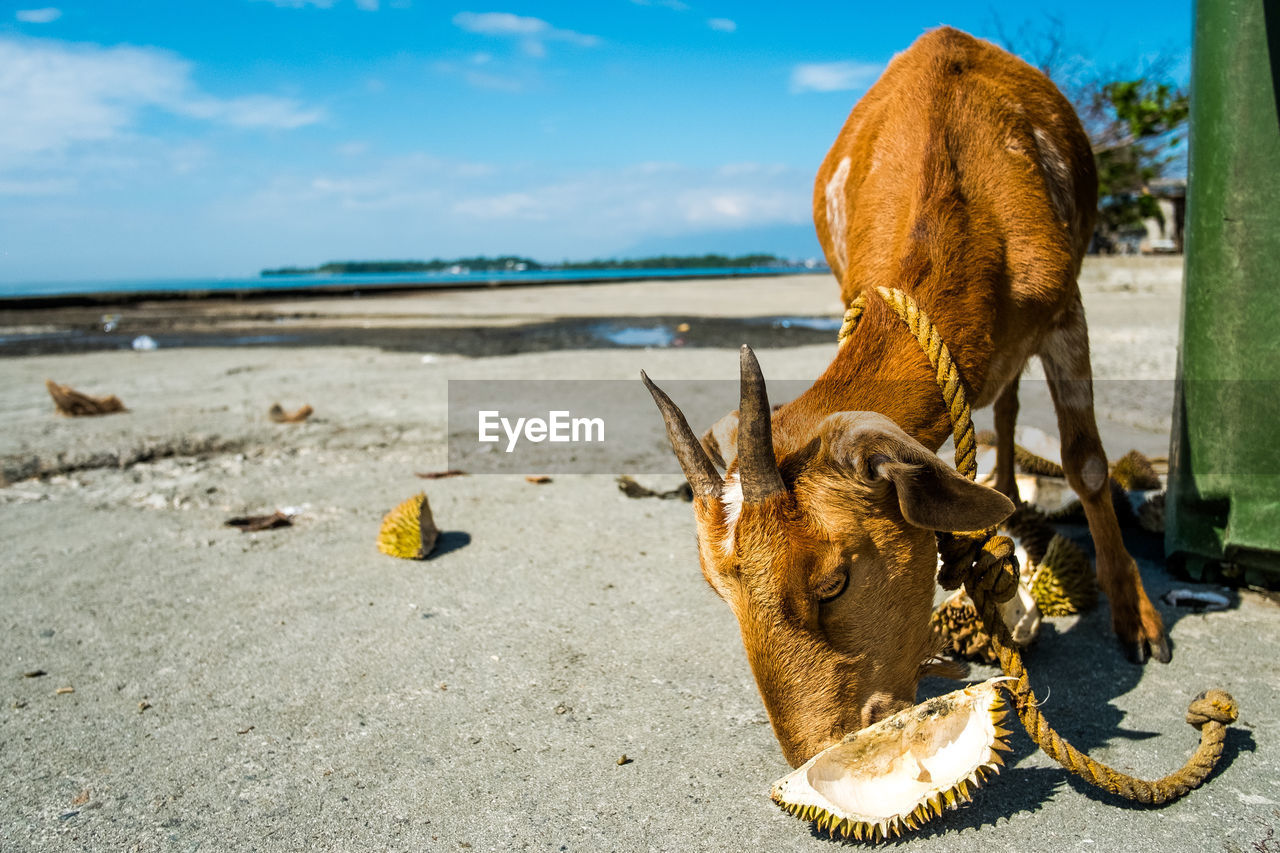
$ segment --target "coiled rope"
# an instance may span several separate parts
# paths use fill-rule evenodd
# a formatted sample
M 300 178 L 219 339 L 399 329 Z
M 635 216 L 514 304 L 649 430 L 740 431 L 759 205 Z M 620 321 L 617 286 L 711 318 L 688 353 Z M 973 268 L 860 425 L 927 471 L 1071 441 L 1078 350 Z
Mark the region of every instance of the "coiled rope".
M 950 591 L 963 586 L 977 608 L 1005 674 L 1015 680 L 1002 684 L 1014 697 L 1016 711 L 1026 731 L 1040 749 L 1072 773 L 1098 787 L 1125 798 L 1153 806 L 1174 801 L 1204 782 L 1222 754 L 1226 726 L 1238 719 L 1238 705 L 1226 691 L 1207 690 L 1190 703 L 1186 721 L 1201 732 L 1199 746 L 1181 769 L 1152 782 L 1125 774 L 1095 760 L 1071 745 L 1050 726 L 1041 712 L 1020 655 L 997 608 L 1017 591 L 1018 568 L 1012 540 L 992 529 L 975 533 L 938 533 L 937 538 L 940 557 L 939 583 Z M 933 323 L 902 290 L 877 287 L 877 292 L 909 329 L 930 360 L 951 419 L 956 450 L 956 469 L 971 480 L 976 477 L 976 447 L 971 412 L 960 374 Z M 841 347 L 849 340 L 866 307 L 866 293 L 855 298 L 848 308 L 838 337 Z

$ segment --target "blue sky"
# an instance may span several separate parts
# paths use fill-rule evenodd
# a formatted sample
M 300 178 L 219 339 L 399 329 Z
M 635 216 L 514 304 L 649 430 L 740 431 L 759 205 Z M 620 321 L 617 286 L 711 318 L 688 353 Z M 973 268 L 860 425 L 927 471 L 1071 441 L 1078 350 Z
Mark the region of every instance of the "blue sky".
M 420 258 L 515 253 L 550 261 L 666 252 L 769 251 L 793 257 L 818 254 L 809 219 L 812 176 L 852 105 L 893 55 L 927 29 L 945 23 L 991 38 L 998 20 L 1008 32 L 1058 16 L 1076 67 L 1132 69 L 1160 54 L 1172 58 L 1174 77 L 1185 83 L 1189 64 L 1191 4 L 1079 2 L 1045 6 L 1002 0 L 989 4 L 636 0 L 549 3 L 400 0 L 96 0 L 89 2 L 0 3 L 0 282 L 254 275 L 264 267 L 348 259 Z

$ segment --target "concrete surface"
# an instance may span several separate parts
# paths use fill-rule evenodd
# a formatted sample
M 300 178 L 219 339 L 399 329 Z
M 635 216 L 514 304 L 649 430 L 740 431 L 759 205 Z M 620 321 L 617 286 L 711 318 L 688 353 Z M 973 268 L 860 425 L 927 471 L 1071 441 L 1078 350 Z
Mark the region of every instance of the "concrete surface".
M 470 359 L 367 347 L 185 349 L 28 357 L 0 360 L 0 456 L 9 484 L 0 490 L 0 631 L 4 652 L 0 745 L 0 850 L 831 850 L 839 846 L 768 802 L 768 785 L 787 770 L 755 690 L 731 614 L 699 577 L 687 503 L 625 498 L 609 476 L 558 476 L 539 486 L 516 474 L 420 480 L 414 472 L 443 469 L 447 378 L 604 378 L 733 376 L 737 354 L 727 348 L 554 352 Z M 1157 542 L 1131 542 L 1175 646 L 1171 665 L 1129 666 L 1112 644 L 1105 605 L 1083 617 L 1053 620 L 1026 660 L 1050 720 L 1076 745 L 1124 770 L 1152 777 L 1174 770 L 1192 751 L 1196 734 L 1181 719 L 1193 695 L 1212 685 L 1232 691 L 1243 709 L 1219 770 L 1204 787 L 1163 810 L 1132 808 L 1085 786 L 1051 763 L 1019 731 L 1007 770 L 976 795 L 976 802 L 896 845 L 922 851 L 1277 851 L 1280 820 L 1280 608 L 1267 596 L 1242 590 L 1226 612 L 1195 615 L 1157 600 L 1179 582 L 1160 567 Z M 1173 377 L 1178 277 L 1141 268 L 1097 271 L 1086 289 L 1098 376 L 1149 382 L 1150 398 L 1099 399 L 1104 415 L 1152 454 L 1167 444 L 1168 410 L 1157 391 Z M 445 539 L 430 562 L 396 561 L 373 548 L 380 518 L 392 505 L 425 488 Z M 92 420 L 56 418 L 42 384 L 45 377 L 124 399 L 131 412 Z M 766 376 L 815 377 L 834 349 L 829 344 L 762 351 Z M 245 534 L 223 525 L 227 517 L 281 507 L 298 511 L 293 527 Z M 620 284 L 610 304 L 618 315 L 640 314 L 657 291 Z M 310 402 L 317 415 L 297 427 L 268 423 L 265 409 L 278 399 L 287 409 Z M 795 286 L 815 313 L 834 285 L 808 277 Z M 452 313 L 505 315 L 474 291 Z M 719 303 L 735 304 L 736 282 L 719 283 Z M 689 308 L 669 289 L 664 316 Z M 927 681 L 921 695 L 952 689 L 952 682 Z M 548 294 L 545 316 L 564 307 Z

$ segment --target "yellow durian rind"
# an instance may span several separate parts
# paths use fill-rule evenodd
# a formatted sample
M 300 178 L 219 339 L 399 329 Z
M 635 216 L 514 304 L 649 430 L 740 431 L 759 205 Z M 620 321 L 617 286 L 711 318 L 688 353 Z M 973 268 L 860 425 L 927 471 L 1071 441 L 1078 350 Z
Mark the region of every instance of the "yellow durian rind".
M 1045 554 L 1034 568 L 1029 584 L 1033 596 L 1042 613 L 1047 616 L 1063 616 L 1087 611 L 1097 604 L 1098 591 L 1094 574 L 1084 553 L 1074 542 L 1060 535 L 1054 535 Z
M 997 678 L 921 703 L 851 735 L 775 783 L 769 796 L 787 812 L 811 823 L 834 838 L 879 843 L 915 830 L 950 809 L 971 801 L 971 792 L 1004 765 L 999 753 L 1011 749 L 1003 739 L 1011 733 L 999 724 L 1009 712 L 997 685 L 1005 679 Z M 884 763 L 884 756 L 873 756 L 865 751 L 898 750 L 898 756 L 914 755 L 911 742 L 916 731 L 936 725 L 944 718 L 958 712 L 984 721 L 976 728 L 983 741 L 975 751 L 981 756 L 953 779 L 939 781 L 932 788 L 905 801 L 896 814 L 875 816 L 844 811 L 810 784 L 810 771 L 817 762 L 841 749 L 840 756 L 861 752 L 858 743 L 869 760 L 860 765 L 850 765 L 846 772 L 855 775 L 868 770 L 867 764 Z M 966 724 L 959 736 L 973 736 L 970 726 Z
M 384 554 L 403 559 L 424 559 L 431 548 L 424 548 L 423 537 L 423 513 L 427 498 L 423 491 L 404 501 L 385 515 L 377 540 L 377 547 Z M 430 544 L 434 547 L 434 538 Z

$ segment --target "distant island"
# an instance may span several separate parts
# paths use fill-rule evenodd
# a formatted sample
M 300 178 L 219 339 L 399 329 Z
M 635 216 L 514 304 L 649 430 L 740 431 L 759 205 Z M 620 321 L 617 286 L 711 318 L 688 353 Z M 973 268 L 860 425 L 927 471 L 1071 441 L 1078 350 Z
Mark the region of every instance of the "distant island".
M 510 272 L 602 269 L 697 269 L 774 267 L 785 268 L 799 265 L 771 254 L 758 253 L 736 256 L 710 254 L 691 256 L 660 256 L 631 259 L 599 259 L 587 261 L 565 261 L 553 264 L 545 264 L 530 258 L 513 256 L 457 258 L 452 260 L 436 259 L 428 261 L 406 260 L 371 261 L 333 261 L 314 267 L 286 267 L 262 270 L 260 276 L 371 274 L 415 272 L 441 273 Z

